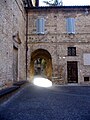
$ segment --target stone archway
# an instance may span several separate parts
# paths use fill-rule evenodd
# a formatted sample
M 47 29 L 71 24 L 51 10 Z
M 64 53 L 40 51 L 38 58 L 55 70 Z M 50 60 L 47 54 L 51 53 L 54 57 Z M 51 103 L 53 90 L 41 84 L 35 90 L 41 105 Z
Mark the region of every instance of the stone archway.
M 42 49 L 39 49 L 35 50 L 35 51 L 31 53 L 30 67 L 30 79 L 32 80 L 35 74 L 35 62 L 39 60 L 42 61 L 44 60 L 45 62 L 45 72 L 44 73 L 45 77 L 51 80 L 52 76 L 52 59 L 50 53 L 46 50 Z M 40 75 L 41 75 L 41 74 L 40 73 Z

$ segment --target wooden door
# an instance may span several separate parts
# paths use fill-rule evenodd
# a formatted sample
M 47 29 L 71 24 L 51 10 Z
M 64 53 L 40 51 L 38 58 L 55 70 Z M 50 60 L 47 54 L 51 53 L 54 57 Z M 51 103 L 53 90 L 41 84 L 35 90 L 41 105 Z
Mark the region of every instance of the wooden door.
M 68 61 L 67 64 L 67 75 L 68 83 L 77 83 L 78 81 L 78 74 L 77 61 Z

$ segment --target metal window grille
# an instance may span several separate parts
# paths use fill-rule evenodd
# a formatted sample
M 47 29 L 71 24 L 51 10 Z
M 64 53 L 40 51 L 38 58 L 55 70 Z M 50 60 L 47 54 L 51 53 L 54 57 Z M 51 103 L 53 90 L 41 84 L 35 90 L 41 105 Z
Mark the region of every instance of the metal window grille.
M 76 47 L 68 47 L 68 56 L 76 56 Z

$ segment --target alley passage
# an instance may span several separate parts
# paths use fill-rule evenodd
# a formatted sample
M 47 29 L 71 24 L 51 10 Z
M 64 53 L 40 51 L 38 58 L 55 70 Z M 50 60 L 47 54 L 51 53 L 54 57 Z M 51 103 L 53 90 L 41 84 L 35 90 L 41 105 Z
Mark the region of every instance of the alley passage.
M 17 93 L 11 97 L 8 101 L 5 102 L 0 105 L 0 120 L 90 120 L 90 87 L 88 86 L 53 86 L 50 88 L 45 88 L 39 87 L 32 85 L 28 85 L 23 88 Z

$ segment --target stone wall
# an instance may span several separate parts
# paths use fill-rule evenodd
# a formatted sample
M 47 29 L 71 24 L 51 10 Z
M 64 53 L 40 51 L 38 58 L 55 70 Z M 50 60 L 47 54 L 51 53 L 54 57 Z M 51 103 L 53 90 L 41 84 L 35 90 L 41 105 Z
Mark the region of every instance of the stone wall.
M 15 66 L 13 66 L 13 58 L 14 60 L 13 53 L 13 47 L 16 46 L 17 46 L 18 50 L 18 78 L 17 80 L 25 79 L 25 13 L 23 4 L 22 0 L 4 0 L 0 1 L 0 79 L 1 83 L 3 83 L 7 84 L 9 82 L 13 82 L 13 78 L 14 74 L 13 69 Z M 18 45 L 15 45 L 16 44 Z
M 41 8 L 31 9 L 29 11 L 29 16 L 28 21 L 29 19 L 28 32 L 28 67 L 28 71 L 30 70 L 30 63 L 31 53 L 36 50 L 41 48 L 46 50 L 51 54 L 52 60 L 52 68 L 53 70 L 52 77 L 56 79 L 52 79 L 55 83 L 59 82 L 63 83 L 67 83 L 67 61 L 77 61 L 78 65 L 78 83 L 84 82 L 84 77 L 85 75 L 88 76 L 90 75 L 90 64 L 89 66 L 85 66 L 83 63 L 83 53 L 90 53 L 90 21 L 90 14 L 86 14 L 85 11 L 86 8 L 82 6 L 82 7 L 78 8 L 80 7 L 72 8 L 74 7 L 68 8 L 70 7 L 64 8 L 65 7 L 59 8 L 49 8 L 45 9 Z M 36 19 L 39 17 L 44 17 L 45 19 L 45 27 L 46 33 L 43 35 L 37 35 L 36 32 Z M 71 17 L 75 18 L 75 31 L 76 31 L 75 35 L 71 34 L 67 34 L 66 27 L 66 18 L 69 18 L 67 17 Z M 76 56 L 68 56 L 67 53 L 67 47 L 76 47 Z M 88 8 L 89 13 L 90 12 L 90 8 Z M 60 77 L 61 75 L 59 74 L 62 74 L 62 78 Z M 28 77 L 30 73 L 28 72 Z

